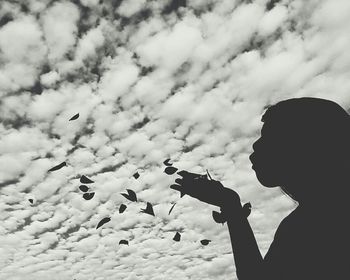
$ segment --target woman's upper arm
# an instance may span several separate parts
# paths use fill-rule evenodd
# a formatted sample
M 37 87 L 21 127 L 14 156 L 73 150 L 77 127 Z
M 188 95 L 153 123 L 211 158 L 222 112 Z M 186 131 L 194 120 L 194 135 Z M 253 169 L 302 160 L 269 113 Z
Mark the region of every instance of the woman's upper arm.
M 264 265 L 265 275 L 268 275 L 268 279 L 274 280 L 275 279 L 281 279 L 281 275 L 286 268 L 285 268 L 288 251 L 288 245 L 290 242 L 290 237 L 289 235 L 291 231 L 290 226 L 289 218 L 287 216 L 280 224 L 278 228 L 275 233 L 274 238 L 264 258 Z

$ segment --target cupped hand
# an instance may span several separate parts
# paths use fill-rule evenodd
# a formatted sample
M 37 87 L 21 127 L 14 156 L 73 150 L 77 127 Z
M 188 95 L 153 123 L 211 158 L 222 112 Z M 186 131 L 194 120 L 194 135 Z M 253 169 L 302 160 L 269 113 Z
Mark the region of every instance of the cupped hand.
M 176 173 L 183 178 L 177 178 L 175 181 L 176 184 L 169 186 L 173 189 L 181 192 L 181 194 L 186 194 L 199 200 L 212 205 L 223 207 L 229 204 L 240 204 L 240 197 L 236 192 L 231 189 L 224 187 L 219 181 L 213 180 L 208 178 L 206 174 L 202 175 L 201 174 L 191 173 L 183 170 Z

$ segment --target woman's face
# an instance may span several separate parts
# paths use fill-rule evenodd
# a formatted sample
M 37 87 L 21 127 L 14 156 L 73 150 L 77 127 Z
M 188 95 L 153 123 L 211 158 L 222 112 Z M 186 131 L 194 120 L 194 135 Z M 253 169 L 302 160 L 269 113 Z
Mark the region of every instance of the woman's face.
M 328 188 L 333 185 L 348 185 L 348 171 L 350 159 L 350 151 L 349 144 L 350 134 L 347 129 L 350 123 L 349 117 L 344 113 L 335 112 L 341 110 L 337 107 L 313 103 L 309 100 L 304 99 L 297 102 L 293 100 L 270 108 L 265 113 L 262 118 L 264 122 L 261 132 L 261 136 L 253 145 L 253 152 L 250 157 L 256 175 L 261 184 L 267 187 L 281 187 L 299 201 L 311 199 L 315 190 L 319 193 L 322 188 L 327 195 Z M 309 102 L 308 105 L 301 102 Z
M 261 184 L 267 187 L 272 187 L 281 186 L 283 182 L 282 178 L 285 173 L 286 164 L 285 159 L 287 158 L 286 151 L 288 151 L 288 147 L 286 147 L 285 142 L 281 133 L 277 128 L 269 124 L 265 123 L 261 130 L 261 136 L 253 145 L 253 152 L 250 156 L 250 160 L 257 177 Z

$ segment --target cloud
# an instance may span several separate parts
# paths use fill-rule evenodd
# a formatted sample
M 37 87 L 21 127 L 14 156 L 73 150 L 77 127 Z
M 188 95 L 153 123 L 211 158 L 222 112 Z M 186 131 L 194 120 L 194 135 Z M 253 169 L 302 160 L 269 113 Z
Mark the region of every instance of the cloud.
M 51 71 L 47 73 L 45 73 L 40 76 L 40 82 L 45 86 L 49 87 L 53 85 L 58 81 L 59 81 L 60 77 L 59 73 L 55 71 Z
M 288 15 L 288 11 L 286 7 L 282 6 L 277 6 L 265 14 L 261 21 L 259 28 L 259 34 L 262 36 L 267 36 L 272 34 L 281 26 L 283 26 L 283 22 L 287 19 Z
M 161 67 L 170 71 L 174 71 L 190 57 L 193 52 L 195 47 L 201 40 L 201 35 L 199 31 L 195 26 L 190 26 L 194 23 L 184 21 L 186 22 L 180 22 L 175 25 L 171 31 L 163 31 L 155 35 L 143 44 L 137 47 L 136 51 L 140 57 L 141 63 L 147 66 L 154 66 Z
M 0 58 L 3 63 L 0 69 L 1 92 L 5 92 L 8 90 L 15 91 L 21 88 L 27 88 L 34 85 L 36 79 L 41 65 L 45 60 L 47 48 L 43 42 L 42 32 L 34 17 L 30 16 L 26 16 L 9 22 L 0 29 Z
M 96 50 L 104 44 L 104 36 L 102 32 L 99 28 L 95 28 L 95 29 L 90 30 L 79 40 L 76 52 L 77 52 L 76 57 L 77 60 L 83 60 L 87 59 L 96 55 Z
M 128 1 L 123 1 L 119 7 L 118 9 L 118 13 L 126 17 L 130 17 L 137 13 L 138 12 L 145 6 L 146 2 L 145 0 L 139 0 L 141 1 L 134 0 L 130 0 Z
M 100 93 L 103 99 L 110 102 L 116 101 L 117 98 L 125 94 L 130 87 L 132 85 L 136 82 L 138 75 L 139 70 L 138 70 L 137 66 L 133 64 L 127 53 L 124 58 L 122 55 L 120 58 L 110 65 L 111 69 L 107 70 L 102 77 L 100 85 Z
M 227 227 L 215 223 L 210 215 L 216 208 L 179 194 L 169 188 L 176 177 L 164 174 L 163 161 L 169 157 L 177 168 L 202 173 L 208 169 L 213 178 L 238 192 L 243 203 L 250 202 L 253 206 L 249 221 L 255 233 L 262 255 L 267 251 L 278 224 L 296 205 L 277 189 L 264 189 L 257 180 L 248 158 L 261 127 L 261 116 L 267 106 L 283 99 L 302 96 L 315 96 L 334 100 L 347 109 L 350 105 L 349 97 L 350 42 L 349 35 L 349 1 L 249 1 L 135 1 L 56 1 L 52 2 L 32 0 L 22 5 L 5 0 L 0 15 L 0 194 L 0 214 L 3 225 L 0 229 L 0 268 L 5 279 L 147 279 L 210 279 L 235 279 L 235 270 Z M 81 175 L 86 175 L 94 181 L 88 188 L 96 194 L 88 202 L 79 188 Z M 121 194 L 130 188 L 138 194 L 138 202 L 127 201 Z M 155 217 L 139 212 L 148 202 L 153 203 Z M 48 174 L 48 169 L 64 161 L 68 166 Z M 96 225 L 105 216 L 112 220 L 97 230 Z M 177 231 L 181 232 L 181 242 L 171 240 Z M 201 245 L 199 241 L 204 238 L 213 240 L 208 246 Z M 121 215 L 118 210 L 122 202 L 128 207 Z M 118 243 L 122 239 L 129 240 L 129 246 Z M 78 112 L 79 119 L 67 121 Z M 141 175 L 137 180 L 132 175 L 137 171 Z M 172 213 L 167 212 L 176 203 Z
M 68 2 L 57 2 L 52 6 L 45 11 L 42 18 L 42 22 L 45 38 L 48 48 L 48 58 L 51 63 L 55 63 L 63 59 L 66 54 L 74 47 L 76 40 L 77 26 L 77 22 L 79 18 L 79 10 L 75 5 Z

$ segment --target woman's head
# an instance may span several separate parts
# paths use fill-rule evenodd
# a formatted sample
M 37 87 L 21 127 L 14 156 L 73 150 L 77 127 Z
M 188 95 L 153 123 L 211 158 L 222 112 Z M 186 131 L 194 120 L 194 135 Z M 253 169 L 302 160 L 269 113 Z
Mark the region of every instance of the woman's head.
M 339 184 L 343 185 L 347 168 L 350 161 L 350 117 L 344 109 L 334 102 L 328 100 L 316 98 L 296 98 L 280 102 L 268 108 L 262 118 L 264 123 L 261 132 L 261 136 L 253 145 L 254 152 L 250 157 L 258 179 L 266 187 L 280 186 L 299 201 L 312 193 L 326 191 L 326 187 L 333 188 L 329 184 Z

